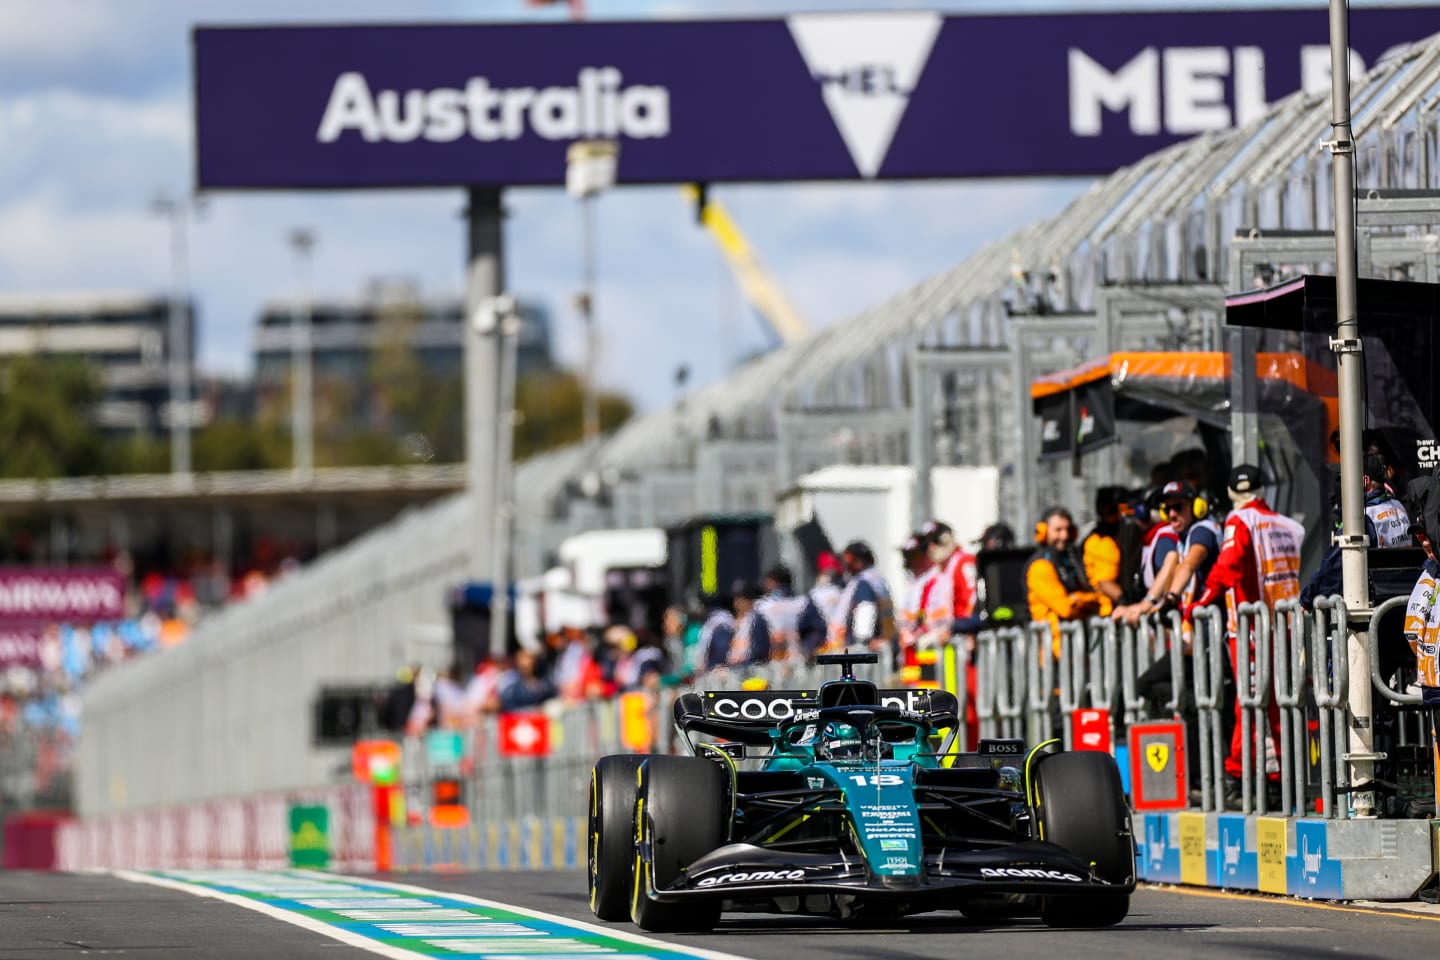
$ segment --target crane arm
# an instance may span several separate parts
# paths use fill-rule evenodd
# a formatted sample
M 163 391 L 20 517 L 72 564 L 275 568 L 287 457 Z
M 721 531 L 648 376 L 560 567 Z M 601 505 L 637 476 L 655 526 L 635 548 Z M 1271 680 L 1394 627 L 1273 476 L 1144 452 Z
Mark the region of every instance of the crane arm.
M 811 326 L 791 304 L 778 284 L 766 269 L 745 237 L 723 206 L 711 199 L 695 184 L 687 184 L 681 187 L 687 199 L 697 206 L 700 223 L 709 230 L 746 297 L 783 342 L 790 343 L 806 338 L 812 331 Z

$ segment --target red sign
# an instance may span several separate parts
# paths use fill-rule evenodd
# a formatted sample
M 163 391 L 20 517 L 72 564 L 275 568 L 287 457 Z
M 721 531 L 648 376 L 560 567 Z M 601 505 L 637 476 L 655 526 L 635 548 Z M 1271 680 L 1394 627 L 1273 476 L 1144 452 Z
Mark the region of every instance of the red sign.
M 499 715 L 499 754 L 504 757 L 541 757 L 548 756 L 550 749 L 549 719 L 541 713 L 510 713 Z
M 1072 730 L 1072 749 L 1077 750 L 1089 750 L 1110 753 L 1112 748 L 1109 710 L 1081 709 L 1072 712 L 1071 718 Z
M 1131 770 L 1131 807 L 1137 811 L 1182 810 L 1188 806 L 1188 767 L 1186 755 L 1185 726 L 1181 721 L 1158 721 L 1131 725 L 1128 732 Z

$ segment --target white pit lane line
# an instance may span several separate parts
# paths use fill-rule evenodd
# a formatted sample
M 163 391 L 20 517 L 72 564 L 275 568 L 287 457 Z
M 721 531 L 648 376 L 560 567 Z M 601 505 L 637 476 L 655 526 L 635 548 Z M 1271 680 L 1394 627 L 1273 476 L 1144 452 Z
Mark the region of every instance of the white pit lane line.
M 386 889 L 399 893 L 466 903 L 475 906 L 519 915 L 556 925 L 566 930 L 622 941 L 675 956 L 709 960 L 748 960 L 738 955 L 655 939 L 620 929 L 615 925 L 604 926 L 570 919 L 517 905 L 407 884 L 307 870 L 299 871 L 253 871 L 254 877 L 276 879 L 291 878 L 301 883 L 308 879 Z M 381 942 L 315 918 L 253 899 L 171 877 L 130 870 L 113 870 L 110 875 L 129 882 L 146 884 L 222 901 L 322 935 L 373 954 L 398 960 L 434 959 L 435 952 L 408 949 Z M 214 871 L 181 871 L 235 878 L 247 871 L 218 870 Z M 515 951 L 497 944 L 496 955 L 514 956 Z M 583 951 L 576 956 L 604 955 L 597 951 Z M 471 956 L 484 956 L 483 952 L 464 951 Z M 633 960 L 619 954 L 619 960 Z M 417 946 L 425 942 L 417 937 Z M 351 892 L 337 895 L 354 896 Z

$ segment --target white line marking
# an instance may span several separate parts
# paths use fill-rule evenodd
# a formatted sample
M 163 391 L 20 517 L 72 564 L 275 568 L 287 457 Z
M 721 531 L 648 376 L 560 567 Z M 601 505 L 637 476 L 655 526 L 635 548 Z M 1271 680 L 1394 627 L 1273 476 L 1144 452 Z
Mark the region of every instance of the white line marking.
M 497 909 L 649 948 L 667 951 L 702 960 L 748 960 L 734 954 L 663 941 L 611 927 L 605 927 L 498 901 L 483 899 L 463 894 L 380 880 L 363 879 L 314 871 L 306 871 L 307 875 L 348 883 L 360 883 L 428 897 L 439 897 L 492 909 Z M 312 918 L 259 901 L 186 882 L 129 870 L 114 870 L 109 873 L 119 879 L 175 890 L 232 904 L 311 931 L 365 951 L 394 960 L 414 960 L 418 957 L 432 958 L 415 951 L 391 946 Z
M 424 896 L 439 897 L 492 909 L 497 909 L 532 918 L 564 925 L 579 930 L 652 948 L 657 947 L 702 960 L 750 960 L 739 955 L 663 941 L 610 926 L 603 926 L 498 901 L 389 881 L 357 878 L 317 871 L 305 871 L 318 876 L 349 882 L 362 882 L 371 885 Z
M 303 928 L 365 951 L 394 960 L 413 960 L 420 955 L 413 951 L 393 947 L 311 918 L 238 895 L 230 894 L 190 883 L 127 870 L 115 870 L 111 874 L 123 880 L 176 890 L 197 896 L 215 899 L 263 914 L 272 918 Z

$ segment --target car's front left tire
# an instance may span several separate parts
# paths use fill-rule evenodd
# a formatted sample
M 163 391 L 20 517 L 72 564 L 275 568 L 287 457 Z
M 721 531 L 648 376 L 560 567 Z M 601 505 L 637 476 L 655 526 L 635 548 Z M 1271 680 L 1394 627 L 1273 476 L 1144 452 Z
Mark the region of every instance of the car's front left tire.
M 650 895 L 673 884 L 690 864 L 727 842 L 730 815 L 729 784 L 725 769 L 712 760 L 693 757 L 654 756 L 640 766 L 634 818 L 636 847 L 631 916 L 640 929 L 658 932 L 698 932 L 712 930 L 719 920 L 722 905 L 719 899 L 691 900 L 674 903 L 654 901 Z M 650 852 L 648 861 L 639 854 L 643 845 Z
M 1041 756 L 1034 765 L 1036 803 L 1032 813 L 1041 839 L 1056 844 L 1089 863 L 1102 880 L 1116 884 L 1132 883 L 1135 872 L 1134 846 L 1129 814 L 1115 761 L 1107 754 L 1090 751 L 1073 751 Z M 1041 919 L 1050 927 L 1101 927 L 1115 925 L 1128 916 L 1129 894 L 1092 893 L 1073 896 L 1046 896 L 1041 898 Z

